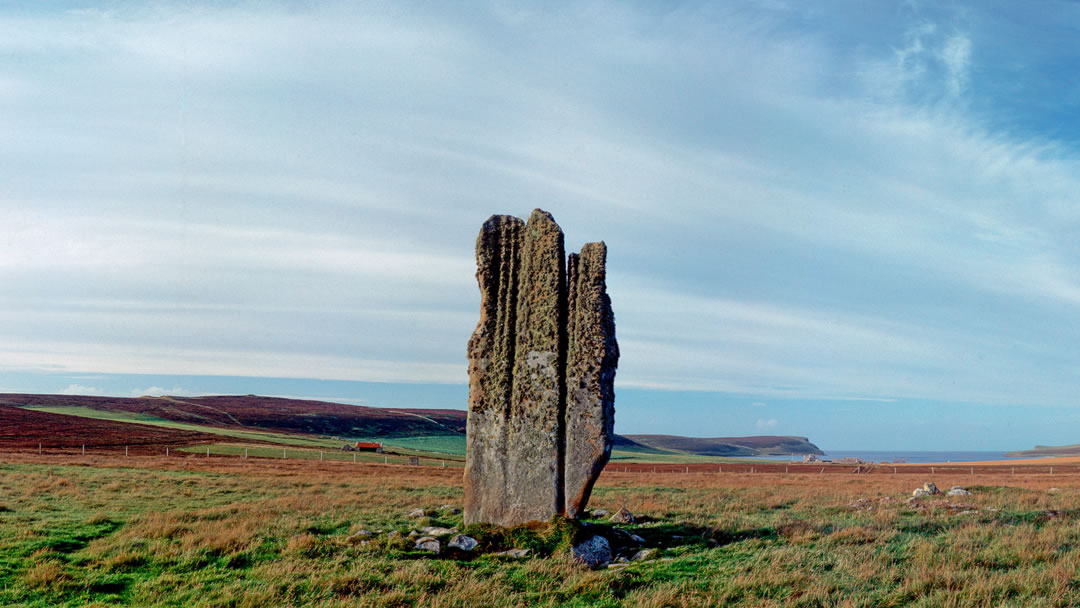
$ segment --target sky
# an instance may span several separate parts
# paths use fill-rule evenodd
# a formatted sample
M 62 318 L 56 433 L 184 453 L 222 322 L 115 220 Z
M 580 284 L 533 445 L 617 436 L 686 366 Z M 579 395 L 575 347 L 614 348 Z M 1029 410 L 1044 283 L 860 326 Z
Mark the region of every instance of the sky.
M 1069 2 L 758 2 L 5 2 L 0 8 L 0 392 L 132 395 L 267 394 L 386 406 L 466 408 L 466 342 L 480 315 L 473 246 L 481 223 L 491 215 L 549 210 L 564 229 L 569 252 L 598 239 L 608 244 L 608 282 L 622 355 L 616 380 L 616 432 L 704 436 L 800 435 L 827 449 L 1025 449 L 1037 444 L 1080 444 L 1080 190 L 1080 4 Z

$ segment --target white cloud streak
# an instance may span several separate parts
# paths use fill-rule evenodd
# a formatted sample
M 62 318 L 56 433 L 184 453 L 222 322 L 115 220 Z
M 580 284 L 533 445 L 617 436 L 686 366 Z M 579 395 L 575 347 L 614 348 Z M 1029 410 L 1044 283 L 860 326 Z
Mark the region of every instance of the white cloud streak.
M 980 37 L 952 24 L 916 19 L 896 39 L 844 49 L 822 32 L 796 30 L 784 21 L 791 8 L 753 9 L 720 5 L 662 11 L 602 3 L 537 11 L 480 5 L 455 15 L 424 5 L 391 10 L 342 4 L 295 10 L 160 6 L 138 10 L 0 17 L 0 51 L 50 69 L 0 68 L 0 335 L 0 369 L 302 377 L 409 382 L 464 382 L 464 346 L 477 314 L 472 245 L 478 226 L 490 213 L 549 208 L 566 228 L 568 248 L 602 237 L 610 247 L 611 285 L 623 354 L 619 386 L 724 391 L 766 396 L 866 400 L 922 399 L 1063 404 L 1075 395 L 1080 288 L 1075 241 L 1078 156 L 1062 144 L 994 132 L 966 113 Z

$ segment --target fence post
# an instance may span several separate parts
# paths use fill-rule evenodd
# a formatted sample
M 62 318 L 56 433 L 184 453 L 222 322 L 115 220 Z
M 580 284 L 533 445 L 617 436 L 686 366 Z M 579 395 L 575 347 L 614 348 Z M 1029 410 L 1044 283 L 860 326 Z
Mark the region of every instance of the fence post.
M 320 451 L 320 460 L 321 462 L 324 458 L 324 452 L 322 451 Z
M 125 457 L 129 456 L 128 455 L 128 446 L 125 446 Z
M 441 460 L 441 468 L 445 468 L 445 460 Z
M 210 448 L 211 447 L 207 446 L 206 455 L 209 459 L 210 455 Z
M 935 474 L 935 468 L 933 467 L 931 467 L 932 471 L 932 474 Z
M 43 454 L 42 453 L 42 445 L 39 441 L 39 455 Z
M 384 455 L 384 464 L 387 464 L 388 462 L 388 457 Z
M 243 456 L 245 459 L 248 458 L 248 448 L 245 447 L 244 452 L 244 456 Z
M 785 474 L 788 474 L 789 472 L 789 465 L 786 465 L 785 468 Z
M 689 467 L 687 466 L 685 470 L 686 473 L 689 473 Z
M 357 461 L 357 454 L 355 453 L 354 452 L 353 457 L 354 463 L 358 462 Z
M 823 474 L 825 469 L 826 468 L 822 467 L 819 474 Z
M 287 459 L 287 448 L 283 448 L 283 459 Z
M 169 447 L 166 447 L 166 455 L 168 458 L 169 454 Z
M 1053 466 L 1051 466 L 1050 469 L 1050 475 L 1053 475 Z
M 85 444 L 83 444 L 82 447 L 82 455 L 85 455 Z

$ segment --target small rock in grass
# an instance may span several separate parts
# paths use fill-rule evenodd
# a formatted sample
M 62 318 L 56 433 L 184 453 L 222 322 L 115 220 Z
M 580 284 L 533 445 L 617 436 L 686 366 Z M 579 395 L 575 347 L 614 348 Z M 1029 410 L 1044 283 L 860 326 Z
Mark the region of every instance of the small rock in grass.
M 610 544 L 608 540 L 602 536 L 596 535 L 572 547 L 572 553 L 575 560 L 591 568 L 596 568 L 610 563 L 612 559 L 612 553 Z
M 437 539 L 430 537 L 421 537 L 416 542 L 415 547 L 438 555 L 441 551 L 441 544 Z
M 454 534 L 459 531 L 455 528 L 448 528 L 428 526 L 420 529 L 425 534 L 436 537 Z
M 425 512 L 423 508 L 418 508 L 413 510 L 408 514 L 407 518 L 421 518 L 426 516 Z
M 396 530 L 392 530 L 387 534 L 387 538 L 392 539 L 397 538 L 401 536 L 400 532 Z
M 635 523 L 636 519 L 630 511 L 624 507 L 622 507 L 614 514 L 608 520 L 614 523 L 629 524 Z
M 635 534 L 631 533 L 629 536 L 631 540 L 639 544 L 643 544 L 645 541 L 645 539 Z
M 495 553 L 494 555 L 503 557 L 516 558 L 524 558 L 528 556 L 530 549 L 524 548 L 515 548 Z
M 410 538 L 414 538 L 421 535 L 422 534 L 418 531 L 416 530 L 412 530 L 408 533 L 407 537 Z
M 1048 493 L 1053 493 L 1060 492 L 1060 489 L 1056 487 L 1052 487 L 1047 490 Z
M 608 517 L 610 514 L 610 512 L 604 509 L 596 509 L 591 511 L 591 518 L 599 518 Z
M 367 537 L 373 536 L 372 532 L 365 529 L 361 529 L 346 538 L 347 541 L 357 541 Z
M 648 559 L 655 554 L 655 549 L 650 549 L 642 549 L 638 551 L 632 556 L 631 555 L 630 561 L 640 561 Z
M 971 492 L 959 486 L 953 486 L 947 493 L 948 496 L 967 496 L 972 494 Z
M 940 494 L 941 492 L 933 482 L 925 482 L 923 488 L 928 494 L 933 495 Z
M 469 536 L 458 534 L 451 538 L 448 544 L 449 547 L 458 549 L 464 551 L 473 551 L 478 545 L 478 541 L 475 539 Z
M 912 497 L 915 498 L 930 496 L 931 492 L 923 488 L 916 488 L 912 493 Z

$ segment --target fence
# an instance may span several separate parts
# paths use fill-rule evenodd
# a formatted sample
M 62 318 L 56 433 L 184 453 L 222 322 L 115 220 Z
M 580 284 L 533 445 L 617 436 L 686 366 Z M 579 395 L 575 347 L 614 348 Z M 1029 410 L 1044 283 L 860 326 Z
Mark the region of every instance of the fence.
M 33 450 L 40 455 L 117 456 L 131 457 L 162 456 L 170 458 L 192 458 L 233 457 L 237 458 L 345 462 L 360 464 L 377 464 L 413 466 L 460 467 L 464 465 L 463 460 L 443 457 L 433 457 L 401 454 L 347 451 L 331 448 L 322 449 L 287 446 L 217 444 L 197 446 L 184 446 L 176 445 L 156 446 L 148 445 L 122 446 L 54 445 L 46 446 L 40 443 Z

